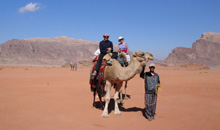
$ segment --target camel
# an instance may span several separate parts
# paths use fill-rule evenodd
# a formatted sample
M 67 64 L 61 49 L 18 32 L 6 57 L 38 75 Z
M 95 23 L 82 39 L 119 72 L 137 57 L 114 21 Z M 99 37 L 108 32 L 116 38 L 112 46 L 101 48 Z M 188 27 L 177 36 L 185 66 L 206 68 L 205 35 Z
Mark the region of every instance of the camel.
M 97 93 L 100 101 L 99 104 L 100 102 L 100 109 L 104 109 L 102 102 L 102 98 L 105 94 L 105 89 L 104 91 L 105 85 L 105 83 L 104 83 L 100 86 L 98 86 L 97 82 L 99 81 L 95 80 L 96 83 L 94 84 L 96 84 L 92 91 L 94 92 L 93 95 L 94 96 L 93 101 L 93 107 L 96 107 L 95 102 L 95 98 Z M 119 52 L 118 57 L 120 57 L 121 66 L 126 67 L 125 63 L 127 62 L 126 55 L 124 53 L 120 53 Z M 108 61 L 109 60 L 111 59 L 112 53 L 109 54 L 104 56 L 103 59 L 104 60 Z M 120 98 L 120 103 L 123 104 L 122 89 L 123 88 L 122 86 L 120 92 L 119 90 Z M 125 81 L 125 98 L 123 99 L 128 99 L 126 92 L 127 86 L 127 81 Z M 91 75 L 92 71 L 93 68 L 90 69 L 90 73 Z M 93 77 L 93 80 L 97 78 L 95 77 Z M 93 86 L 94 85 L 91 85 L 91 89 Z M 93 59 L 97 58 L 96 61 L 98 58 L 96 57 Z M 115 86 L 117 85 L 115 84 L 114 84 Z
M 146 64 L 148 60 L 152 60 L 154 59 L 152 54 L 148 53 L 146 53 L 139 51 L 134 52 L 134 53 L 129 66 L 127 67 L 122 67 L 118 61 L 114 59 L 112 61 L 112 66 L 106 66 L 105 70 L 104 71 L 104 76 L 106 89 L 105 106 L 102 115 L 102 117 L 107 118 L 108 116 L 108 107 L 110 100 L 111 87 L 112 87 L 115 83 L 116 85 L 115 91 L 116 90 L 114 97 L 115 105 L 115 112 L 113 112 L 117 115 L 120 115 L 121 113 L 119 109 L 117 101 L 118 97 L 119 90 L 121 89 L 123 81 L 128 81 L 134 77 L 137 74 L 141 72 L 143 68 Z M 100 101 L 101 103 L 101 98 Z
M 74 70 L 74 66 L 75 67 L 71 62 L 70 64 L 71 70 L 75 71 Z

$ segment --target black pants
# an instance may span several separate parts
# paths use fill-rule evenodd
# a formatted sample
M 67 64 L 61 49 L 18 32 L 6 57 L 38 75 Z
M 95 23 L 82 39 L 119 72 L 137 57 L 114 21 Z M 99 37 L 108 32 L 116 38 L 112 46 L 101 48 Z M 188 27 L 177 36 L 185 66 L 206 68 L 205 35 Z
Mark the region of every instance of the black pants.
M 97 71 L 98 72 L 101 66 L 103 57 L 107 54 L 101 53 L 99 56 L 95 69 L 95 71 Z
M 107 54 L 101 53 L 99 56 L 95 69 L 95 71 L 97 71 L 98 72 L 101 66 L 103 57 Z M 117 52 L 113 52 L 111 58 L 113 59 L 117 59 L 118 53 Z

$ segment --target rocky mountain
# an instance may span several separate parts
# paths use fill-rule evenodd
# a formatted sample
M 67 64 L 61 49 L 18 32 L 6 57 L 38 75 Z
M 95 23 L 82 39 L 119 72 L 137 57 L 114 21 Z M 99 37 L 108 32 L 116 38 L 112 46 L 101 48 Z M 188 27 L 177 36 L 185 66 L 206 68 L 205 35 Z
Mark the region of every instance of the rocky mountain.
M 35 38 L 20 40 L 15 39 L 7 41 L 7 42 L 0 44 L 0 64 L 21 65 L 53 65 L 55 66 L 64 64 L 71 61 L 78 62 L 82 60 L 90 60 L 93 56 L 93 54 L 98 47 L 98 42 L 94 42 L 70 38 L 63 36 L 60 37 L 52 38 Z
M 168 65 L 182 65 L 184 64 L 197 63 L 212 66 L 220 65 L 220 33 L 215 33 L 209 32 L 207 33 L 203 33 L 201 37 L 201 38 L 198 39 L 192 44 L 192 48 L 178 47 L 172 50 L 172 53 L 168 54 L 170 55 L 162 62 Z
M 16 39 L 10 40 L 4 43 L 0 44 L 0 65 L 38 65 L 59 66 L 66 64 L 64 63 L 69 63 L 72 61 L 82 63 L 80 62 L 90 61 L 92 60 L 94 52 L 98 49 L 99 45 L 99 42 L 94 42 L 78 39 L 74 39 L 64 36 L 60 36 L 62 37 L 50 38 L 33 38 L 20 40 Z M 114 45 L 114 46 L 114 51 L 118 50 L 116 45 Z

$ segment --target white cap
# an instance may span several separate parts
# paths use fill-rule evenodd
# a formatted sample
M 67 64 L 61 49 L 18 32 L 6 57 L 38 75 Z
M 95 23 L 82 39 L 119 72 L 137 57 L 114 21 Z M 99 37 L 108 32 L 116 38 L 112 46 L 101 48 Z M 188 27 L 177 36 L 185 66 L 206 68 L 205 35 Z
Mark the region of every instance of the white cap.
M 119 40 L 124 39 L 121 35 L 118 39 Z
M 152 63 L 148 66 L 151 67 L 155 67 L 155 65 L 156 64 Z

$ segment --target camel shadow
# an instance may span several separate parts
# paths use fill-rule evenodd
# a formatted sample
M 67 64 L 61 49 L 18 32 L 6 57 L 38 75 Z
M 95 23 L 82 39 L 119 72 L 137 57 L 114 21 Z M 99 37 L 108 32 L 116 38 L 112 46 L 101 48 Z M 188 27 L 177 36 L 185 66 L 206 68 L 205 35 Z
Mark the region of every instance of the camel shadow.
M 145 114 L 145 109 L 144 108 L 134 107 L 129 108 L 125 108 L 122 106 L 119 107 L 120 111 L 127 112 L 139 112 L 140 111 L 141 112 L 143 117 L 147 119 L 146 115 Z
M 144 110 L 145 112 L 144 108 L 134 107 L 128 108 L 124 108 L 122 104 L 118 103 L 119 110 L 125 112 L 140 112 L 138 111 L 142 112 L 143 116 L 144 114 Z M 108 111 L 109 115 L 112 111 L 114 111 L 115 104 L 114 103 L 114 99 L 110 99 L 109 105 L 108 107 Z M 96 100 L 94 108 L 95 107 L 97 109 L 102 110 L 100 104 L 100 103 L 101 102 L 97 101 Z M 103 106 L 105 106 L 105 101 L 102 101 Z
M 108 113 L 110 114 L 114 109 L 114 99 L 110 99 L 110 101 L 108 107 Z M 95 102 L 95 106 L 94 106 L 96 109 L 103 110 L 101 107 L 100 103 L 101 102 L 97 101 Z M 105 101 L 102 101 L 103 106 L 105 106 Z M 120 107 L 120 104 L 119 105 Z
M 130 100 L 131 99 L 131 95 L 127 94 L 127 96 Z M 125 99 L 125 94 L 122 94 L 122 99 Z M 120 99 L 120 95 L 119 93 L 119 97 Z
M 100 110 L 104 110 L 101 108 L 100 102 L 101 101 L 96 101 L 93 107 Z M 102 101 L 103 107 L 105 106 L 105 101 Z
M 144 111 L 144 109 L 142 108 L 137 107 L 125 108 L 123 106 L 119 106 L 120 111 L 127 112 L 139 112 L 139 111 L 143 113 Z

